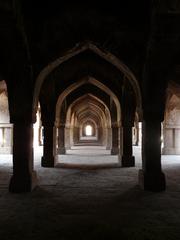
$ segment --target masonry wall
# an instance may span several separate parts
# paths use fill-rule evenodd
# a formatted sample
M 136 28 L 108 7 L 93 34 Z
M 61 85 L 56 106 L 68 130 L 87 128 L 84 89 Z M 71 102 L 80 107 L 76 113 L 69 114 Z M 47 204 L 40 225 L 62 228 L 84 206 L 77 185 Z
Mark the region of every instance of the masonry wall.
M 12 153 L 12 133 L 13 129 L 12 124 L 10 124 L 9 114 L 8 107 L 8 98 L 5 92 L 4 92 L 0 94 L 0 154 L 8 154 Z

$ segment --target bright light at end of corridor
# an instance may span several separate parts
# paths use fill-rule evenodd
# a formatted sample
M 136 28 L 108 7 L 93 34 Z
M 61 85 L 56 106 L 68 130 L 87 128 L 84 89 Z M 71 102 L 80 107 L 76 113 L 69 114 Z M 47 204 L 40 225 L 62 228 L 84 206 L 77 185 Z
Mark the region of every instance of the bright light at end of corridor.
M 88 125 L 87 125 L 85 129 L 85 135 L 88 136 L 92 136 L 92 126 Z

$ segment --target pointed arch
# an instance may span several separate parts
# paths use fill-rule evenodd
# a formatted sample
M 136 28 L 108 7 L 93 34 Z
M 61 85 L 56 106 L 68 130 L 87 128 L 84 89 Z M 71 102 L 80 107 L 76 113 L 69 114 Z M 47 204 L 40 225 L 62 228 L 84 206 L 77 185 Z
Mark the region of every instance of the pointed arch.
M 61 93 L 57 101 L 56 106 L 56 117 L 55 124 L 57 127 L 60 123 L 59 118 L 61 110 L 61 107 L 64 100 L 70 93 L 84 84 L 89 83 L 90 83 L 98 87 L 104 91 L 105 92 L 112 97 L 116 105 L 117 109 L 117 120 L 120 125 L 121 117 L 121 108 L 120 103 L 116 95 L 106 86 L 102 83 L 95 79 L 89 76 L 85 78 L 84 78 L 77 82 L 72 84 L 65 90 Z
M 80 100 L 86 97 L 86 95 L 90 96 L 93 100 L 94 99 L 104 106 L 105 110 L 105 114 L 107 115 L 108 123 L 109 128 L 111 125 L 111 118 L 109 109 L 105 103 L 97 97 L 94 95 L 90 93 L 89 94 L 85 94 L 82 96 L 78 98 L 74 101 L 73 101 L 68 108 L 66 116 L 66 123 L 67 125 L 70 124 L 70 120 L 71 110 L 74 105 Z
M 142 116 L 142 104 L 141 93 L 139 85 L 137 80 L 132 71 L 122 62 L 116 56 L 105 50 L 96 46 L 94 43 L 88 41 L 84 43 L 78 44 L 64 55 L 60 57 L 54 61 L 48 64 L 39 74 L 36 80 L 34 91 L 33 102 L 33 116 L 34 116 L 37 110 L 38 100 L 41 88 L 43 83 L 46 78 L 54 69 L 58 67 L 63 63 L 67 61 L 73 57 L 87 50 L 90 50 L 111 64 L 116 67 L 119 71 L 123 73 L 125 77 L 124 79 L 128 80 L 132 86 L 135 93 L 136 98 L 137 102 L 137 111 L 139 114 L 139 116 Z

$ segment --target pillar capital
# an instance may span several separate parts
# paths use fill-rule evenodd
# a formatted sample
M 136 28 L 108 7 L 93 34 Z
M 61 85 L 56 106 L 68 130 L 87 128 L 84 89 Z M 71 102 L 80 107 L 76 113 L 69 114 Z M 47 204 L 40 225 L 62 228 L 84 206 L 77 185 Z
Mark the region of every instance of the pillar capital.
M 32 125 L 34 123 L 31 118 L 21 118 L 17 119 L 13 119 L 13 121 L 11 121 L 11 123 L 18 126 L 18 125 L 21 126 L 19 125 L 24 126 Z
M 54 127 L 55 126 L 54 122 L 48 121 L 43 121 L 42 124 L 43 127 Z
M 56 127 L 61 128 L 65 128 L 66 124 L 65 126 L 65 123 L 61 123 Z
M 112 122 L 111 127 L 114 128 L 118 128 L 120 126 L 118 122 Z
M 133 119 L 130 119 L 122 121 L 122 127 L 127 127 L 132 128 L 134 125 L 134 119 L 132 120 Z
M 156 121 L 163 122 L 164 120 L 164 110 L 163 106 L 162 108 L 155 103 L 153 104 L 148 106 L 144 106 L 143 113 L 143 118 L 142 122 L 143 120 L 146 121 Z
M 10 123 L 15 124 L 31 123 L 35 123 L 36 119 L 37 118 L 32 115 L 32 111 L 31 109 L 28 111 L 23 109 L 18 111 L 22 111 L 20 113 L 14 112 L 14 109 L 11 113 L 10 111 Z M 16 108 L 19 109 L 17 108 L 21 108 L 21 106 L 17 106 Z
M 149 122 L 153 123 L 154 121 L 154 123 L 158 122 L 162 122 L 164 118 L 161 118 L 163 117 L 156 115 L 158 114 L 152 113 L 148 113 L 144 114 L 144 115 L 142 123 L 144 121 L 145 122 Z

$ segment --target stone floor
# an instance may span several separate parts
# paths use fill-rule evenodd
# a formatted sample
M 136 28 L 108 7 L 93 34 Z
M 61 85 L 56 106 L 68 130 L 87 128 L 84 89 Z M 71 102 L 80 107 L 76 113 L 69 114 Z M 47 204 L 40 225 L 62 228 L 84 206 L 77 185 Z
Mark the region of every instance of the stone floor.
M 32 193 L 24 194 L 12 194 L 8 193 L 8 184 L 12 171 L 12 160 L 10 156 L 0 155 L 0 240 L 12 240 L 17 239 L 30 240 L 49 239 L 53 240 L 60 239 L 64 240 L 68 239 L 99 240 L 113 239 L 136 240 L 178 240 L 180 235 L 180 156 L 163 156 L 162 159 L 163 170 L 166 174 L 167 186 L 167 191 L 159 193 L 145 192 L 140 189 L 138 185 L 138 170 L 141 165 L 139 149 L 135 148 L 134 150 L 136 158 L 136 167 L 132 168 L 104 168 L 100 169 L 60 168 L 49 169 L 40 167 L 40 158 L 41 152 L 36 153 L 35 162 L 35 168 L 38 174 L 39 181 L 39 185 Z M 73 161 L 78 161 L 80 155 L 76 154 Z M 72 152 L 67 155 L 67 160 L 71 156 Z M 104 154 L 103 158 L 107 159 L 108 154 Z M 98 159 L 101 154 L 92 157 Z M 91 157 L 95 150 L 91 149 Z M 85 154 L 86 160 L 88 155 Z
M 58 167 L 75 168 L 87 169 L 92 169 L 112 167 L 119 167 L 120 164 L 118 160 L 118 156 L 116 155 L 110 155 L 111 150 L 106 150 L 106 148 L 102 146 L 75 146 L 65 152 L 68 155 L 59 155 L 56 160 L 57 160 L 56 163 Z

